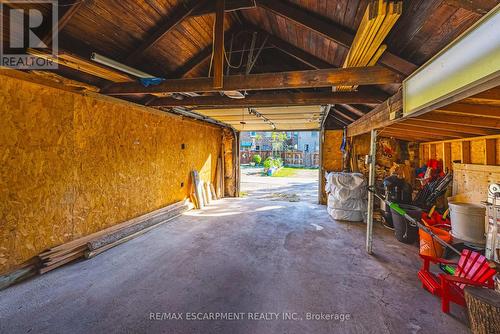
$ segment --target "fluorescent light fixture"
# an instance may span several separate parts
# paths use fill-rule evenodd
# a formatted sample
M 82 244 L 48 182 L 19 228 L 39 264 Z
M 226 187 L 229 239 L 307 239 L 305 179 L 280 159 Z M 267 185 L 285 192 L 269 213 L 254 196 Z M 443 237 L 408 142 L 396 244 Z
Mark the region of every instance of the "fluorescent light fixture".
M 93 52 L 91 55 L 91 60 L 104 65 L 134 76 L 140 78 L 154 78 L 155 76 L 149 74 L 136 69 L 121 63 L 109 58 Z

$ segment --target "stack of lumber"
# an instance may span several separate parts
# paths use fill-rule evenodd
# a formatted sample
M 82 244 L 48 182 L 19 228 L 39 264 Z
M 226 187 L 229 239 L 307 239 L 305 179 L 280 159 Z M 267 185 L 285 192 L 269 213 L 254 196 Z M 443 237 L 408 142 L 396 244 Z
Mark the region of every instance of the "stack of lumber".
M 348 54 L 343 64 L 343 68 L 352 67 L 359 67 L 374 66 L 385 51 L 387 47 L 383 42 L 402 13 L 402 1 L 371 0 L 366 10 L 356 34 Z M 339 86 L 334 89 L 337 91 L 352 91 L 358 87 L 352 86 Z
M 41 262 L 39 273 L 42 274 L 54 269 L 74 260 L 81 258 L 91 258 L 113 247 L 151 230 L 159 225 L 177 217 L 186 211 L 190 210 L 193 206 L 187 199 L 130 220 L 89 235 L 49 249 L 39 254 L 38 257 Z

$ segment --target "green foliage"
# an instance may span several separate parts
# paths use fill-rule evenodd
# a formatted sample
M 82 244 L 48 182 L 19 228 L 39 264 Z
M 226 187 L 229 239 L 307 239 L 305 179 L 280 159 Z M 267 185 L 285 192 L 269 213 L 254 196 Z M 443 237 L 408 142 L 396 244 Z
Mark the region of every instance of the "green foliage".
M 273 158 L 269 157 L 264 161 L 263 165 L 265 169 L 267 169 L 271 168 L 272 164 Z
M 277 158 L 269 157 L 264 161 L 263 165 L 265 169 L 268 169 L 272 167 L 277 168 L 279 168 L 283 166 L 283 162 L 281 158 Z
M 253 162 L 255 162 L 256 165 L 257 163 L 257 165 L 261 163 L 262 159 L 260 155 L 258 154 L 254 154 L 252 158 Z
M 288 138 L 286 133 L 284 132 L 273 132 L 271 138 L 271 142 L 273 150 L 274 151 L 278 151 L 283 150 L 283 147 L 284 143 Z

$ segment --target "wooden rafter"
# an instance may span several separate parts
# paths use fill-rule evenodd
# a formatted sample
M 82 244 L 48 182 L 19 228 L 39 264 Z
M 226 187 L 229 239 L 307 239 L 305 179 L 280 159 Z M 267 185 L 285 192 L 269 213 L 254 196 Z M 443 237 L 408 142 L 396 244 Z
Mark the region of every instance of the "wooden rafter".
M 178 8 L 174 10 L 174 14 L 169 17 L 157 27 L 153 33 L 145 40 L 126 58 L 125 62 L 129 64 L 133 64 L 137 62 L 143 54 L 145 54 L 148 50 L 154 46 L 167 34 L 180 24 L 186 17 L 190 16 L 193 11 L 202 6 L 203 6 L 206 0 L 201 1 L 197 1 L 191 2 L 188 6 L 182 1 Z
M 256 4 L 255 5 L 255 0 L 226 0 L 225 7 L 225 12 L 230 12 L 245 9 L 255 8 Z M 213 1 L 209 1 L 201 7 L 197 9 L 192 12 L 191 16 L 198 16 L 210 14 L 215 12 L 215 4 Z
M 258 90 L 304 88 L 321 87 L 328 87 L 336 85 L 370 85 L 401 82 L 402 76 L 386 68 L 378 66 L 364 68 L 328 69 L 258 74 L 226 76 L 224 78 L 223 90 Z M 192 79 L 180 79 L 166 80 L 157 86 L 145 87 L 138 83 L 125 83 L 112 85 L 104 91 L 106 94 L 115 95 L 128 95 L 162 93 L 187 92 L 205 92 L 218 91 L 221 90 L 213 87 L 212 78 L 194 78 Z
M 178 100 L 173 98 L 160 98 L 149 104 L 151 106 L 190 106 L 209 107 L 222 106 L 227 108 L 232 107 L 282 106 L 303 105 L 335 104 L 340 103 L 381 103 L 385 98 L 372 91 L 362 91 L 357 92 L 314 92 L 284 93 L 261 93 L 247 96 L 243 99 L 233 99 L 223 96 L 205 96 L 186 98 L 182 100 Z
M 364 115 L 358 115 L 358 114 L 351 111 L 341 105 L 335 105 L 335 110 L 346 116 L 354 121 L 362 116 Z
M 334 108 L 332 108 L 329 113 L 329 115 L 334 117 L 337 119 L 342 121 L 346 125 L 351 123 L 356 120 L 352 118 L 347 115 L 344 114 L 338 110 Z
M 397 129 L 410 132 L 412 133 L 416 133 L 424 135 L 432 135 L 445 136 L 457 138 L 461 138 L 468 135 L 467 133 L 461 132 L 459 130 L 455 131 L 440 129 L 442 130 L 436 131 L 435 129 L 422 127 L 414 126 L 405 122 L 400 122 L 402 123 L 397 123 L 390 126 L 391 129 Z
M 178 78 L 184 78 L 190 75 L 194 71 L 205 63 L 209 61 L 211 57 L 212 53 L 213 45 L 211 44 L 205 48 L 190 59 L 188 60 L 171 74 L 171 77 Z M 225 32 L 224 39 L 228 39 L 230 36 L 236 32 L 234 29 L 230 29 Z
M 343 107 L 351 112 L 356 114 L 359 116 L 363 116 L 371 110 L 372 109 L 361 104 L 342 104 L 342 108 Z
M 398 92 L 367 114 L 358 119 L 354 122 L 348 126 L 347 132 L 349 137 L 356 136 L 365 133 L 370 132 L 371 129 L 376 129 L 380 128 L 385 127 L 396 122 L 396 121 L 390 119 L 390 113 L 393 112 L 402 110 L 402 93 Z
M 467 115 L 471 115 L 487 117 L 491 117 L 500 118 L 500 107 L 489 105 L 463 104 L 465 103 L 454 103 L 447 106 L 439 108 L 439 111 L 443 111 L 449 113 L 453 113 Z
M 175 70 L 172 74 L 172 76 L 178 78 L 182 78 L 186 77 L 200 66 L 209 61 L 212 53 L 212 44 L 199 52 L 185 63 L 179 68 Z
M 430 121 L 440 123 L 453 124 L 459 126 L 465 125 L 468 126 L 473 126 L 485 128 L 496 129 L 496 130 L 500 129 L 500 119 L 494 118 L 481 117 L 460 115 L 453 115 L 451 118 L 450 115 L 431 112 L 420 116 L 417 118 L 420 120 Z
M 479 14 L 484 15 L 498 4 L 498 0 L 444 0 L 449 5 L 468 10 Z
M 320 69 L 329 68 L 333 67 L 333 65 L 293 45 L 273 35 L 269 34 L 269 43 L 274 46 L 278 49 L 301 62 L 314 69 Z
M 85 3 L 84 1 L 78 1 L 69 6 L 65 11 L 63 15 L 59 18 L 58 23 L 56 28 L 57 32 L 58 33 L 63 30 L 64 27 L 68 24 L 71 19 Z M 42 40 L 47 45 L 49 45 L 52 41 L 53 35 L 54 35 L 52 31 L 48 31 L 45 35 Z
M 475 135 L 479 136 L 484 135 L 488 135 L 496 133 L 494 130 L 485 129 L 478 127 L 462 125 L 458 128 L 455 124 L 440 123 L 434 122 L 427 120 L 422 120 L 418 118 L 410 119 L 405 120 L 403 124 L 407 124 L 416 127 L 420 127 L 428 129 L 432 129 L 433 131 L 438 133 L 443 130 L 448 130 L 457 131 L 457 130 L 468 135 Z
M 346 48 L 350 48 L 354 39 L 354 35 L 343 27 L 331 21 L 325 19 L 284 1 L 268 0 L 257 0 L 257 5 L 278 15 L 286 18 L 304 27 L 312 30 L 320 34 L 324 37 Z M 407 75 L 411 74 L 417 67 L 417 66 L 406 60 L 388 51 L 386 51 L 380 59 L 380 63 L 392 68 L 402 74 Z

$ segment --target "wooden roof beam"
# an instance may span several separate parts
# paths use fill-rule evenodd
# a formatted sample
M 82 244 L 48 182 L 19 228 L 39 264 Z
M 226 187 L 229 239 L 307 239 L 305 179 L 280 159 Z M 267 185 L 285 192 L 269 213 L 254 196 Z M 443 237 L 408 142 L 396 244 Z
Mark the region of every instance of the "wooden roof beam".
M 68 24 L 71 19 L 85 3 L 85 1 L 77 1 L 67 8 L 63 15 L 58 20 L 56 29 L 58 33 L 63 30 L 64 27 Z M 49 45 L 52 41 L 52 39 L 54 34 L 51 30 L 45 34 L 45 35 L 42 40 L 47 45 Z
M 338 85 L 370 85 L 401 82 L 402 76 L 390 70 L 380 66 L 374 66 L 363 68 L 354 68 L 328 69 L 258 74 L 225 76 L 222 90 L 259 90 L 282 89 L 328 87 Z M 213 87 L 212 78 L 193 78 L 191 79 L 179 79 L 165 80 L 161 84 L 149 87 L 145 87 L 139 83 L 126 83 L 114 84 L 104 90 L 104 94 L 115 95 L 129 95 L 163 93 L 186 92 L 211 92 L 220 90 Z
M 167 34 L 175 28 L 186 18 L 191 15 L 193 11 L 202 6 L 208 1 L 206 0 L 202 0 L 198 1 L 193 1 L 186 5 L 186 2 L 180 2 L 179 6 L 174 11 L 174 13 L 158 26 L 152 34 L 144 41 L 126 58 L 125 63 L 131 64 L 135 64 L 140 58 L 144 54 L 157 43 Z
M 230 107 L 252 107 L 275 106 L 319 105 L 326 104 L 351 103 L 382 103 L 385 98 L 372 91 L 365 91 L 361 90 L 357 92 L 308 92 L 290 93 L 286 92 L 274 93 L 260 93 L 246 96 L 244 99 L 232 99 L 225 96 L 205 96 L 186 98 L 182 100 L 178 100 L 173 98 L 160 98 L 149 104 L 151 106 L 164 106 L 168 107 L 181 106 L 215 107 L 219 106 Z
M 349 137 L 355 136 L 369 132 L 373 129 L 378 129 L 389 125 L 398 121 L 396 120 L 390 120 L 390 112 L 402 111 L 402 95 L 401 91 L 400 91 L 391 97 L 386 101 L 375 108 L 370 112 L 366 114 L 348 126 L 347 133 Z
M 346 48 L 350 48 L 354 39 L 354 34 L 343 27 L 334 22 L 327 20 L 323 17 L 314 14 L 306 10 L 285 1 L 267 0 L 256 0 L 258 6 L 294 22 L 308 29 L 310 29 L 320 34 L 324 37 Z M 411 74 L 417 67 L 416 65 L 386 50 L 378 62 L 397 71 L 402 74 L 407 75 Z

